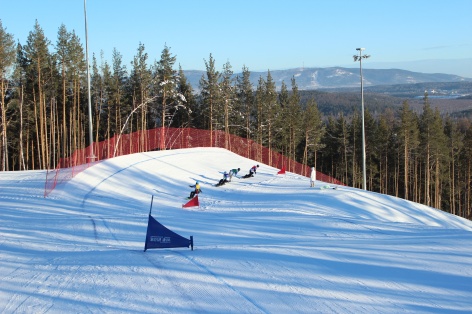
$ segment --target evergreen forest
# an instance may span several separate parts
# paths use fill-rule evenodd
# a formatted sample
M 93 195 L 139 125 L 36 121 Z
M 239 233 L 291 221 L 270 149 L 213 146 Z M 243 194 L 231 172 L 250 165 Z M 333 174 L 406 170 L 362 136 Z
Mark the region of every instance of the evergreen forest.
M 203 60 L 206 70 L 197 88 L 191 87 L 169 46 L 164 46 L 160 56 L 150 57 L 142 43 L 137 47 L 135 56 L 128 65 L 114 48 L 111 61 L 104 60 L 103 56 L 92 56 L 88 72 L 84 45 L 74 32 L 61 25 L 54 42 L 47 38 L 37 21 L 25 43 L 16 43 L 0 21 L 0 80 L 1 84 L 0 159 L 2 171 L 53 169 L 60 159 L 88 146 L 91 139 L 95 142 L 111 139 L 114 135 L 161 127 L 186 127 L 221 131 L 247 138 L 337 179 L 350 186 L 363 188 L 362 118 L 359 109 L 337 107 L 336 97 L 331 98 L 330 110 L 320 111 L 315 92 L 308 98 L 299 90 L 294 77 L 277 91 L 269 70 L 254 86 L 250 81 L 250 70 L 245 67 L 235 76 L 229 60 L 219 69 L 212 55 Z M 386 106 L 383 110 L 365 111 L 366 182 L 368 190 L 391 195 L 431 206 L 468 219 L 472 218 L 471 184 L 472 180 L 472 125 L 469 118 L 455 118 L 439 112 L 430 102 L 425 92 L 421 111 L 413 110 L 406 99 L 400 107 Z

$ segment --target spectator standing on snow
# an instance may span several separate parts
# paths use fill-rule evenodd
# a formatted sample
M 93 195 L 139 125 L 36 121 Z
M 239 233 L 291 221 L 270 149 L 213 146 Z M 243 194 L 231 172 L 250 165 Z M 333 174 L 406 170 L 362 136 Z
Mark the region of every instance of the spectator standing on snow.
M 195 185 L 191 185 L 189 186 L 194 188 L 194 191 L 191 192 L 189 197 L 188 198 L 190 199 L 202 192 L 198 181 L 196 181 Z
M 316 171 L 314 167 L 311 168 L 310 183 L 310 187 L 315 187 L 316 175 Z
M 238 169 L 231 169 L 229 172 L 229 182 L 231 182 L 232 177 L 237 175 L 237 174 L 240 170 L 240 168 L 236 168 Z

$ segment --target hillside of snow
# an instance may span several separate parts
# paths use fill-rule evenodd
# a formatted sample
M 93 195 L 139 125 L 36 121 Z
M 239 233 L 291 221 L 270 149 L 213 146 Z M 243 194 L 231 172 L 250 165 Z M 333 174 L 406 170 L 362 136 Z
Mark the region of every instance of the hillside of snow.
M 106 160 L 87 169 L 65 184 L 59 185 L 47 198 L 43 197 L 46 171 L 0 172 L 0 313 L 470 313 L 472 306 L 472 222 L 429 207 L 389 196 L 342 186 L 335 189 L 320 189 L 326 183 L 318 182 L 315 188 L 310 188 L 308 178 L 293 174 L 277 175 L 278 169 L 261 164 L 255 176 L 247 179 L 235 179 L 221 187 L 215 187 L 225 170 L 241 167 L 241 176 L 257 163 L 219 148 L 196 148 L 140 153 Z M 185 237 L 194 236 L 194 250 L 183 248 L 143 250 L 151 199 L 153 217 L 170 229 Z M 203 193 L 199 195 L 200 207 L 181 208 L 196 181 L 200 181 Z

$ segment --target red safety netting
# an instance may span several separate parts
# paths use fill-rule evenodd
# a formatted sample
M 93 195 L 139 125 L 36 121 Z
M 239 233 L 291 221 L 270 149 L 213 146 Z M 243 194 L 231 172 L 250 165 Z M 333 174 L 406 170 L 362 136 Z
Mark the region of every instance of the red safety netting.
M 92 154 L 91 147 L 75 151 L 69 158 L 61 158 L 55 169 L 47 171 L 44 196 L 46 197 L 59 183 L 66 182 L 85 169 L 96 163 L 109 158 L 130 154 L 149 151 L 201 147 L 217 147 L 224 148 L 239 155 L 274 167 L 305 176 L 310 176 L 311 168 L 288 158 L 277 152 L 260 145 L 253 141 L 223 132 L 189 128 L 157 128 L 114 137 L 109 140 L 93 143 L 93 158 L 89 158 Z M 317 180 L 335 184 L 343 185 L 343 183 L 327 175 L 317 172 Z

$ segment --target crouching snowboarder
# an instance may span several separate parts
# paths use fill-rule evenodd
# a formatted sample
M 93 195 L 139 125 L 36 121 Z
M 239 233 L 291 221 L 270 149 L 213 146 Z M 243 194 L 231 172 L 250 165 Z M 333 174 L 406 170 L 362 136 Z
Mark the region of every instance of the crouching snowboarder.
M 247 178 L 255 176 L 253 175 L 256 174 L 256 171 L 259 166 L 260 165 L 254 165 L 249 171 L 249 173 L 244 176 L 243 177 L 243 178 Z
M 240 170 L 240 168 L 236 168 L 238 169 L 231 169 L 229 172 L 229 182 L 231 182 L 233 176 L 236 176 Z
M 194 188 L 194 191 L 191 192 L 189 197 L 187 198 L 189 199 L 193 198 L 196 194 L 197 195 L 203 191 L 201 189 L 198 181 L 196 181 L 195 185 L 190 185 L 190 187 Z
M 225 171 L 223 175 L 223 178 L 214 186 L 218 186 L 216 187 L 223 185 L 227 182 L 230 182 L 228 181 L 229 175 L 226 171 Z

